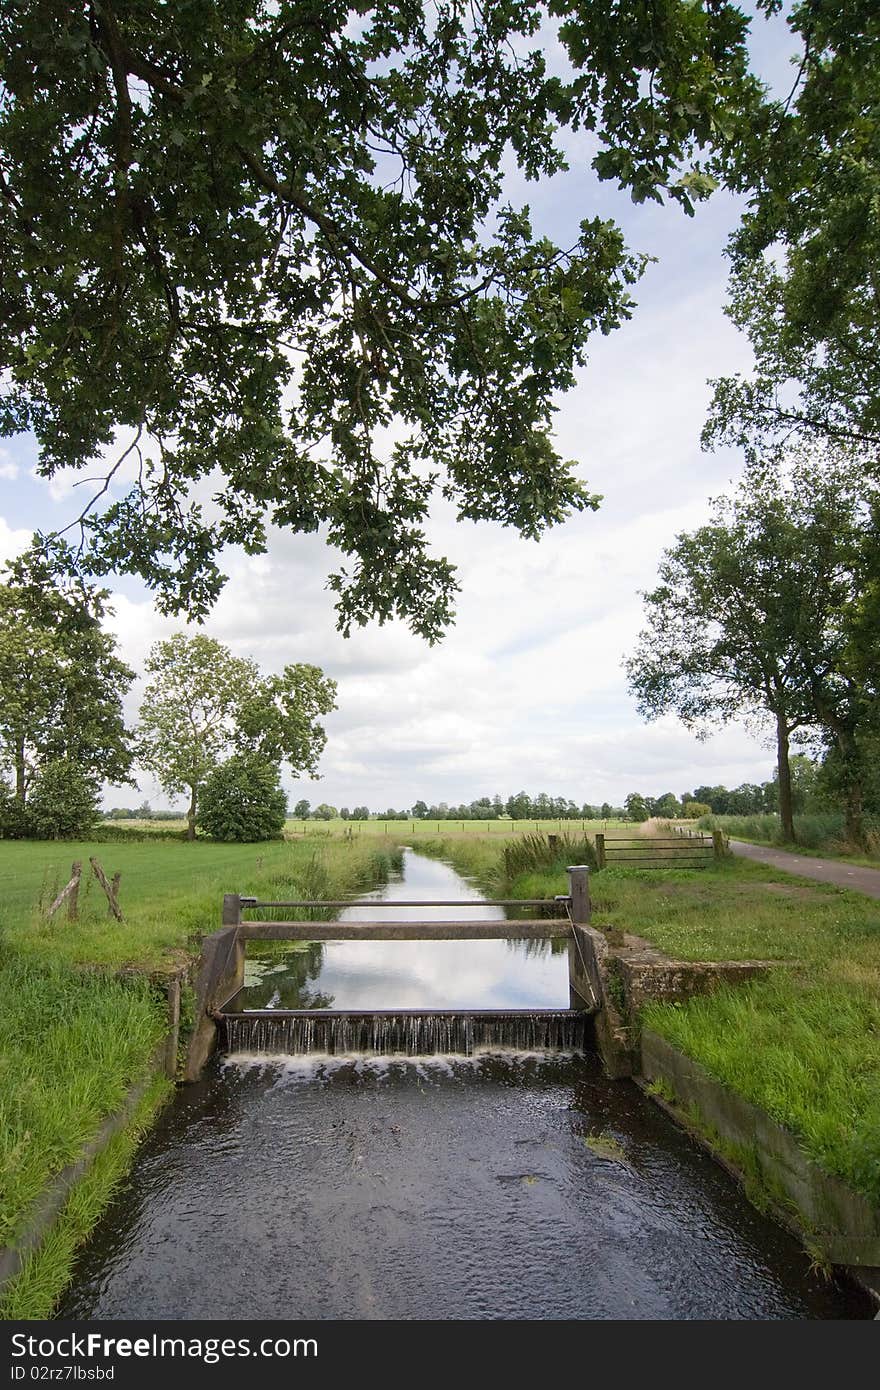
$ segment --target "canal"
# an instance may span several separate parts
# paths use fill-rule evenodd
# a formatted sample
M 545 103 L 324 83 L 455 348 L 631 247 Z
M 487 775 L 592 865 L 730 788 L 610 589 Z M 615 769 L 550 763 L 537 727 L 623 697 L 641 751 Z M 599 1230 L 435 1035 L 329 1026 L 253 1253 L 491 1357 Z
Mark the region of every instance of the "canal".
M 752 1207 L 732 1180 L 628 1082 L 607 1082 L 595 1057 L 512 1051 L 417 1058 L 236 1053 L 213 1061 L 200 1082 L 181 1089 L 144 1143 L 128 1178 L 82 1252 L 59 1318 L 468 1319 L 814 1319 L 870 1317 L 871 1310 L 858 1292 L 816 1275 L 796 1241 Z M 243 1004 L 251 1008 L 553 1008 L 568 1005 L 568 959 L 554 944 L 506 941 L 329 943 L 303 949 L 297 942 L 249 960 Z M 452 869 L 407 850 L 402 873 L 376 899 L 476 897 Z M 470 909 L 497 918 L 500 909 Z

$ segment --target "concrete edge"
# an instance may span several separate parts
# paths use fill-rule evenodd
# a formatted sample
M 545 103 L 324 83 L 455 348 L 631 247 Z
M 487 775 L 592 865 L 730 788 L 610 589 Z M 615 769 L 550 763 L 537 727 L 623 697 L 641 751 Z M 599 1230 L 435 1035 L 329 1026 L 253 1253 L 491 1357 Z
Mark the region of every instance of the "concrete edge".
M 759 1107 L 745 1100 L 711 1075 L 692 1058 L 659 1035 L 645 1029 L 642 1040 L 644 1053 L 648 1052 L 648 1064 L 634 1079 L 644 1094 L 718 1162 L 749 1196 L 749 1179 L 736 1163 L 714 1145 L 710 1137 L 675 1102 L 671 1103 L 651 1089 L 651 1082 L 661 1077 L 681 1102 L 694 1105 L 706 1124 L 724 1139 L 753 1151 L 763 1172 L 781 1186 L 790 1208 L 767 1191 L 767 1205 L 775 1220 L 808 1247 L 817 1243 L 832 1265 L 871 1297 L 880 1314 L 880 1211 L 838 1178 L 818 1166 L 800 1148 L 795 1137 Z M 819 1229 L 802 1208 L 803 1194 L 817 1184 L 838 1205 L 854 1209 L 850 1230 L 838 1231 Z M 699 1105 L 709 1095 L 715 1103 L 711 1117 L 705 1115 Z M 760 1142 L 772 1135 L 773 1152 Z M 698 1081 L 698 1089 L 688 1086 L 688 1078 Z M 786 1170 L 791 1173 L 791 1180 L 786 1182 Z
M 126 1128 L 148 1089 L 159 1076 L 168 1075 L 167 1066 L 168 1039 L 165 1038 L 151 1056 L 146 1074 L 128 1090 L 120 1108 L 102 1122 L 97 1132 L 87 1144 L 77 1160 L 61 1169 L 52 1179 L 32 1208 L 27 1223 L 13 1245 L 0 1247 L 0 1294 L 20 1274 L 27 1256 L 39 1249 L 64 1207 L 74 1188 L 88 1172 L 96 1159 L 114 1137 Z

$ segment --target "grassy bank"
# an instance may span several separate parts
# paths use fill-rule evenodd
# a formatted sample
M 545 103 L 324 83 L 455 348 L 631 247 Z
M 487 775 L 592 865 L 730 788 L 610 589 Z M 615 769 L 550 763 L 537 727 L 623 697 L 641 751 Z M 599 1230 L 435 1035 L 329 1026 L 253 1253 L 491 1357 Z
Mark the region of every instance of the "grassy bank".
M 869 817 L 867 821 L 867 846 L 854 846 L 847 841 L 843 814 L 830 812 L 795 816 L 796 843 L 785 841 L 782 835 L 779 817 L 775 815 L 727 816 L 704 816 L 697 821 L 697 828 L 705 830 L 721 829 L 728 837 L 754 843 L 776 846 L 795 853 L 816 854 L 844 859 L 874 867 L 880 867 L 880 826 Z
M 165 1005 L 160 976 L 177 970 L 197 953 L 199 938 L 219 925 L 222 893 L 237 891 L 274 899 L 336 897 L 376 885 L 399 859 L 397 848 L 343 840 L 234 846 L 156 839 L 121 844 L 0 842 L 0 895 L 4 904 L 0 933 L 0 989 L 4 1001 L 0 1024 L 0 1244 L 14 1243 L 41 1193 L 56 1174 L 80 1156 L 107 1116 L 117 1111 L 128 1089 L 143 1077 L 165 1030 Z M 123 1136 L 117 1136 L 72 1195 L 61 1220 L 0 1305 L 9 1317 L 43 1317 L 66 1279 L 73 1252 L 104 1206 L 164 1088 L 159 1083 Z M 67 879 L 74 859 L 85 865 L 76 921 L 68 920 L 63 909 L 47 922 L 44 910 Z M 106 899 L 88 873 L 89 856 L 97 855 L 109 875 L 120 871 L 124 924 L 108 916 Z
M 652 1006 L 648 1016 L 652 1027 L 797 1135 L 809 1156 L 875 1201 L 880 1201 L 880 904 L 858 894 L 775 872 L 765 866 L 731 858 L 704 870 L 605 870 L 592 878 L 593 916 L 596 923 L 615 925 L 642 936 L 673 957 L 690 960 L 759 959 L 778 961 L 781 968 L 751 985 L 673 1006 Z M 489 891 L 512 897 L 548 897 L 566 891 L 565 863 L 508 873 L 499 845 L 451 837 L 430 842 L 427 851 L 447 859 Z
M 165 1078 L 157 1075 L 150 1083 L 126 1127 L 113 1137 L 96 1159 L 83 1179 L 72 1191 L 62 1211 L 40 1248 L 27 1256 L 20 1274 L 8 1285 L 0 1297 L 0 1320 L 47 1319 L 51 1316 L 60 1295 L 69 1283 L 78 1249 L 88 1236 L 124 1179 L 139 1143 L 150 1127 L 157 1112 L 173 1093 L 173 1084 Z
M 129 1086 L 145 1074 L 146 1063 L 164 1035 L 164 1009 L 157 993 L 145 979 L 120 980 L 12 959 L 0 963 L 0 988 L 5 1002 L 0 1020 L 0 1156 L 4 1181 L 0 1195 L 0 1244 L 10 1244 L 51 1176 L 76 1159 L 98 1129 L 102 1119 L 119 1107 Z

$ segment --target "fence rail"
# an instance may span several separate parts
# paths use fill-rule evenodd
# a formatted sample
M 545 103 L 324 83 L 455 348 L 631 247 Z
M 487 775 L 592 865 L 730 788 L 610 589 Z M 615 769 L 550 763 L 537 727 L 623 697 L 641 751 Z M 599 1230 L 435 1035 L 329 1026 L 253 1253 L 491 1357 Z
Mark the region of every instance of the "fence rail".
M 717 831 L 708 834 L 698 834 L 642 837 L 611 837 L 597 832 L 596 839 L 597 867 L 601 869 L 618 864 L 634 864 L 646 868 L 691 867 L 703 868 L 723 856 L 725 850 L 722 833 Z

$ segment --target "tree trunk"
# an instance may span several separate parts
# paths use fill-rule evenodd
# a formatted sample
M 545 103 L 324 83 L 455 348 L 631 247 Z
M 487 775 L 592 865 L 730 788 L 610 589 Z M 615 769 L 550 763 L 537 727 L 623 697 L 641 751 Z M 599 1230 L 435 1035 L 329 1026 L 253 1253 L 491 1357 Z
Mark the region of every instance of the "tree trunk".
M 16 745 L 15 756 L 15 775 L 16 779 L 15 794 L 19 802 L 24 806 L 26 793 L 26 766 L 24 746 L 23 741 Z
M 197 789 L 194 784 L 191 788 L 191 799 L 187 814 L 187 837 L 188 841 L 194 841 L 196 837 L 195 827 L 197 796 Z
M 779 810 L 783 839 L 794 843 L 796 839 L 793 817 L 791 777 L 789 758 L 789 731 L 786 719 L 782 713 L 777 713 L 777 754 Z
M 863 820 L 863 803 L 862 784 L 860 775 L 854 774 L 847 786 L 845 828 L 846 840 L 851 844 L 860 848 L 865 848 L 865 834 Z

